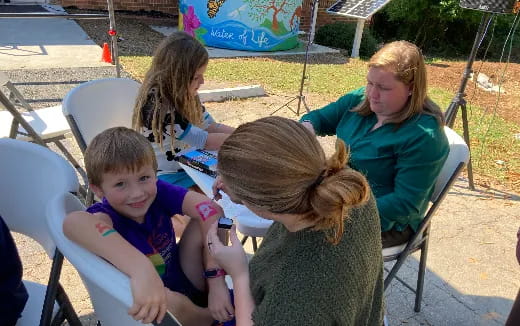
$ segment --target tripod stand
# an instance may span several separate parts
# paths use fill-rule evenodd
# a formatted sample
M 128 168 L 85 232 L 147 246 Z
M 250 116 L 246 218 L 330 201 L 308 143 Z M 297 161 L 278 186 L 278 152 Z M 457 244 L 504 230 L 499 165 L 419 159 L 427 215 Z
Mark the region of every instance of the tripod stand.
M 270 115 L 272 115 L 280 110 L 285 107 L 287 108 L 299 117 L 301 105 L 303 104 L 307 112 L 311 112 L 305 100 L 305 96 L 303 94 L 304 83 L 307 78 L 306 74 L 306 70 L 309 57 L 309 51 L 310 47 L 314 40 L 314 34 L 315 26 L 319 4 L 319 0 L 314 0 L 313 3 L 311 12 L 312 14 L 312 20 L 307 40 L 303 70 L 299 91 L 299 95 L 291 99 L 280 107 L 271 113 Z M 290 104 L 297 100 L 298 100 L 297 108 L 295 112 L 295 110 L 291 108 Z
M 468 128 L 467 110 L 464 90 L 465 90 L 468 80 L 472 71 L 472 66 L 476 56 L 479 47 L 486 33 L 487 27 L 493 16 L 492 14 L 487 12 L 483 14 L 471 52 L 466 66 L 457 92 L 445 113 L 447 126 L 452 128 L 459 108 L 460 107 L 462 115 L 463 135 L 468 148 L 470 148 L 469 127 Z M 471 157 L 467 165 L 469 186 L 470 190 L 475 190 L 473 176 L 472 161 Z

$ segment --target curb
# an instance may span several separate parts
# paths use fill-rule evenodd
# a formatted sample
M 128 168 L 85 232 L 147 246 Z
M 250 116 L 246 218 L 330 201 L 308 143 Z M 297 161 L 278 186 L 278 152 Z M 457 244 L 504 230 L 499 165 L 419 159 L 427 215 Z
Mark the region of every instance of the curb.
M 264 96 L 265 92 L 263 88 L 259 85 L 253 85 L 251 86 L 244 86 L 232 88 L 228 88 L 208 90 L 203 90 L 199 91 L 199 97 L 202 102 L 219 102 L 231 99 L 232 98 L 244 98 Z

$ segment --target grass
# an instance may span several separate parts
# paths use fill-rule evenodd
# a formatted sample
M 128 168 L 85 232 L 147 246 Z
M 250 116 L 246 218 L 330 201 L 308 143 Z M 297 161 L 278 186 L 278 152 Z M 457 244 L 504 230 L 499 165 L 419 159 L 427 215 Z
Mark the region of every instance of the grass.
M 488 112 L 486 114 L 483 109 L 473 106 L 468 106 L 468 115 L 473 167 L 475 173 L 488 178 L 492 178 L 508 186 L 512 189 L 516 191 L 520 190 L 520 152 L 520 141 L 513 136 L 520 133 L 520 125 L 503 119 Z M 432 87 L 430 90 L 430 94 L 433 100 L 443 108 L 447 108 L 452 98 L 453 94 L 443 89 Z M 459 111 L 459 115 L 457 118 L 454 128 L 461 136 L 463 129 Z
M 516 192 L 520 192 L 520 174 L 514 171 L 520 171 L 520 141 L 513 136 L 520 133 L 520 125 L 504 120 L 477 107 L 469 107 L 469 124 L 474 174 L 487 178 L 491 178 L 507 186 Z M 206 74 L 206 79 L 222 82 L 231 82 L 245 84 L 260 84 L 269 92 L 293 93 L 300 88 L 302 68 L 302 63 L 298 62 L 275 60 L 267 58 L 242 58 L 238 59 L 212 59 Z M 351 60 L 346 64 L 312 64 L 307 67 L 311 79 L 306 83 L 305 91 L 329 98 L 337 97 L 364 84 L 366 76 L 366 62 L 362 60 Z M 151 62 L 151 57 L 121 57 L 121 61 L 127 71 L 131 73 L 135 78 L 142 79 Z M 430 84 L 429 93 L 433 100 L 442 108 L 447 108 L 453 97 L 453 93 Z M 462 126 L 460 116 L 456 119 L 455 130 L 462 135 Z M 440 61 L 436 57 L 434 61 Z

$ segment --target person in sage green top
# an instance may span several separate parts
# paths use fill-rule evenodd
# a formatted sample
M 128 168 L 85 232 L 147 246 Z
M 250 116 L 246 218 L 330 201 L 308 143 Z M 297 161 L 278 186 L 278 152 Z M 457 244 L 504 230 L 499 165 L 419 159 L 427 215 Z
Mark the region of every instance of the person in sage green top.
M 405 41 L 396 41 L 386 45 L 373 56 L 368 63 L 367 85 L 343 96 L 333 103 L 304 115 L 300 121 L 318 135 L 336 135 L 348 145 L 351 153 L 350 166 L 364 174 L 368 180 L 376 199 L 381 221 L 383 247 L 389 247 L 406 242 L 420 224 L 429 203 L 429 199 L 434 189 L 434 183 L 449 153 L 449 145 L 443 129 L 444 119 L 441 110 L 427 95 L 426 70 L 421 51 L 414 45 Z
M 210 253 L 233 279 L 235 298 L 235 315 L 238 326 L 253 325 L 285 326 L 298 325 L 368 325 L 381 326 L 383 322 L 383 271 L 379 220 L 374 198 L 363 175 L 347 166 L 348 156 L 344 142 L 338 142 L 336 153 L 327 159 L 315 136 L 299 122 L 279 117 L 268 117 L 240 126 L 224 142 L 219 151 L 218 177 L 214 189 L 222 189 L 233 201 L 244 204 L 255 214 L 274 221 L 248 267 L 247 258 L 233 227 L 231 233 L 231 246 L 225 246 L 218 240 L 216 223 L 211 227 L 207 237 Z

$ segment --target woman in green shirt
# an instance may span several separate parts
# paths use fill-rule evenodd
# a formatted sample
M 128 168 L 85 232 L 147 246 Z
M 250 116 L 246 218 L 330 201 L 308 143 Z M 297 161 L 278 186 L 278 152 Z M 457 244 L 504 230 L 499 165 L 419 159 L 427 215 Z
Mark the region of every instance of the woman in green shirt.
M 396 41 L 386 45 L 371 58 L 368 64 L 367 85 L 343 96 L 333 103 L 304 115 L 301 120 L 303 124 L 318 135 L 335 135 L 349 146 L 351 157 L 349 165 L 366 176 L 375 196 L 381 221 L 383 248 L 405 243 L 418 227 L 426 211 L 435 181 L 448 155 L 449 147 L 443 130 L 444 120 L 441 110 L 427 95 L 426 69 L 421 51 L 414 45 L 405 41 Z
M 375 203 L 366 180 L 360 173 L 346 166 L 348 155 L 343 143 L 339 141 L 336 153 L 327 159 L 315 136 L 297 121 L 279 117 L 268 117 L 238 127 L 222 145 L 219 152 L 217 189 L 223 189 L 234 202 L 241 202 L 257 215 L 274 221 L 249 264 L 234 228 L 231 232 L 231 246 L 224 246 L 217 238 L 217 226 L 213 225 L 208 234 L 208 248 L 219 264 L 233 279 L 235 298 L 235 314 L 237 326 L 253 325 L 257 326 L 344 325 L 382 326 L 383 313 L 383 271 L 379 220 Z

